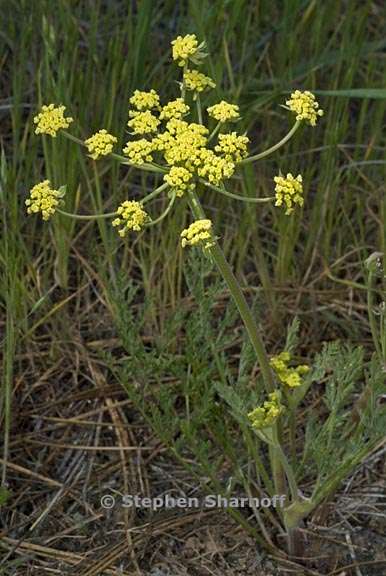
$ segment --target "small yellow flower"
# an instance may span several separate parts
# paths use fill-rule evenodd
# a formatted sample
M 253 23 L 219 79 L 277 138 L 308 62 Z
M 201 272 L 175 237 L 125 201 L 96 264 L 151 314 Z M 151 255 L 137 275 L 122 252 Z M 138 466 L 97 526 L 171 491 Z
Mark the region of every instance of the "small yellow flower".
M 296 204 L 303 206 L 304 202 L 303 195 L 302 176 L 298 175 L 296 178 L 289 172 L 286 177 L 278 176 L 274 177 L 276 197 L 275 207 L 284 205 L 286 208 L 285 214 L 288 215 L 292 213 Z
M 189 112 L 190 108 L 187 104 L 185 104 L 183 98 L 177 98 L 177 99 L 169 102 L 163 107 L 159 116 L 160 120 L 180 119 Z
M 270 365 L 278 377 L 279 381 L 290 388 L 294 388 L 303 384 L 302 376 L 310 370 L 309 366 L 305 365 L 300 365 L 296 367 L 288 367 L 291 360 L 291 356 L 289 352 L 284 351 L 270 359 Z
M 219 134 L 218 139 L 218 145 L 215 146 L 215 151 L 221 154 L 223 154 L 226 160 L 237 163 L 239 162 L 248 155 L 247 145 L 249 142 L 249 138 L 246 136 L 240 136 L 235 133 L 237 132 L 233 132 L 228 134 Z
M 95 160 L 101 156 L 110 154 L 113 149 L 113 145 L 117 142 L 117 138 L 109 133 L 104 129 L 100 130 L 85 141 L 86 146 L 89 152 L 91 157 Z
M 128 127 L 131 128 L 134 134 L 146 134 L 156 132 L 158 127 L 161 121 L 148 110 L 143 112 L 130 111 L 129 114 L 131 118 L 128 122 Z
M 159 107 L 160 100 L 159 96 L 155 90 L 151 89 L 149 92 L 143 91 L 135 90 L 132 96 L 129 101 L 137 110 L 141 111 L 148 110 Z
M 323 110 L 319 109 L 319 105 L 314 96 L 311 92 L 307 91 L 302 92 L 298 90 L 291 94 L 291 98 L 285 102 L 290 110 L 296 114 L 296 120 L 300 121 L 304 120 L 314 127 L 318 118 L 324 115 Z
M 203 220 L 198 220 L 192 223 L 188 228 L 183 230 L 180 235 L 182 240 L 181 241 L 182 247 L 189 246 L 201 245 L 205 249 L 207 249 L 214 245 L 214 240 L 211 232 L 212 226 L 212 222 L 208 219 L 201 219 Z
M 189 165 L 196 166 L 198 175 L 214 185 L 220 184 L 224 179 L 229 178 L 233 175 L 235 168 L 235 164 L 225 158 L 216 155 L 212 150 L 204 148 L 200 148 L 190 157 Z
M 174 166 L 170 169 L 169 173 L 164 176 L 164 179 L 175 192 L 177 197 L 181 197 L 187 189 L 192 187 L 191 181 L 192 179 L 192 173 L 184 167 L 178 166 Z
M 112 226 L 123 226 L 118 230 L 119 236 L 124 237 L 129 230 L 139 231 L 149 219 L 148 214 L 144 211 L 141 203 L 136 201 L 125 201 L 118 207 L 117 211 L 118 217 L 112 221 Z
M 248 417 L 251 422 L 252 427 L 258 430 L 265 428 L 271 427 L 273 425 L 284 410 L 284 406 L 280 402 L 280 394 L 277 390 L 269 394 L 269 400 L 265 401 L 262 406 L 256 408 L 248 414 Z
M 190 161 L 194 156 L 196 152 L 206 144 L 208 131 L 207 128 L 202 125 L 194 123 L 189 124 L 184 121 L 176 119 L 171 119 L 166 126 L 167 131 L 157 137 L 157 145 L 159 150 L 163 152 L 165 160 L 169 165 L 173 165 Z
M 47 134 L 53 137 L 56 137 L 56 133 L 61 129 L 65 129 L 73 122 L 73 118 L 64 116 L 65 106 L 61 105 L 56 107 L 53 103 L 48 105 L 43 105 L 41 110 L 34 118 L 34 123 L 37 125 L 35 131 L 36 134 Z
M 173 60 L 177 61 L 178 65 L 182 67 L 186 64 L 189 59 L 195 56 L 199 48 L 197 39 L 194 34 L 188 34 L 183 37 L 179 36 L 171 42 L 172 48 L 172 52 Z
M 208 108 L 207 111 L 209 115 L 217 120 L 222 123 L 232 120 L 237 120 L 239 117 L 239 107 L 236 105 L 228 103 L 224 100 Z
M 175 118 L 173 118 L 168 121 L 166 125 L 166 129 L 170 134 L 175 135 L 181 134 L 185 132 L 188 128 L 189 127 L 189 123 L 181 119 Z
M 277 373 L 286 371 L 291 358 L 290 352 L 284 351 L 277 355 L 273 356 L 270 360 L 270 364 L 271 366 L 275 371 Z
M 43 220 L 47 221 L 55 212 L 56 208 L 59 204 L 59 200 L 63 195 L 60 191 L 50 188 L 50 180 L 45 180 L 36 185 L 31 189 L 29 198 L 25 200 L 25 204 L 27 207 L 27 213 L 30 214 L 41 212 Z
M 188 90 L 200 93 L 207 89 L 214 88 L 216 85 L 214 81 L 209 77 L 201 73 L 196 70 L 186 70 L 183 77 L 185 88 Z
M 152 153 L 155 149 L 153 141 L 146 140 L 145 137 L 141 139 L 127 142 L 126 146 L 123 150 L 124 154 L 128 156 L 129 159 L 133 164 L 140 165 L 144 164 L 146 162 L 150 162 L 153 160 Z

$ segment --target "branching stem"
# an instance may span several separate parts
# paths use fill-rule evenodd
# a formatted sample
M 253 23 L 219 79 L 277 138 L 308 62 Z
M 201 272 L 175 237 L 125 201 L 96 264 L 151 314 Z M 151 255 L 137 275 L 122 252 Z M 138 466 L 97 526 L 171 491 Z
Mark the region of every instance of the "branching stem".
M 235 276 L 224 255 L 217 241 L 215 241 L 214 245 L 208 249 L 226 283 L 235 302 L 245 326 L 256 354 L 260 367 L 267 392 L 273 392 L 274 386 L 272 372 L 269 363 L 268 356 L 253 315 L 247 303 L 244 295 Z M 206 219 L 204 211 L 198 198 L 194 191 L 188 191 L 190 208 L 197 219 Z
M 269 155 L 274 152 L 286 143 L 295 133 L 299 127 L 301 123 L 300 121 L 296 121 L 292 128 L 286 135 L 286 136 L 277 143 L 268 149 L 260 153 L 253 156 L 248 157 L 244 159 L 240 162 L 240 165 L 250 163 L 263 158 Z

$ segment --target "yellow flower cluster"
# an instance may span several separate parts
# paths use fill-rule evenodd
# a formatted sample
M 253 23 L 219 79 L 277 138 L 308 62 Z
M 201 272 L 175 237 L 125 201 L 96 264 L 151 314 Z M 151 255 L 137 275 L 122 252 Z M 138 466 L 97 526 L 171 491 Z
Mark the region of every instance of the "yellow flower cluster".
M 285 214 L 288 215 L 292 213 L 294 209 L 294 205 L 298 204 L 299 206 L 303 206 L 304 201 L 303 196 L 302 176 L 298 175 L 296 178 L 289 172 L 286 177 L 278 176 L 274 178 L 276 184 L 275 188 L 276 198 L 275 206 L 280 206 L 284 205 L 286 208 Z
M 169 102 L 163 107 L 159 117 L 160 120 L 181 119 L 183 115 L 187 114 L 191 108 L 186 104 L 182 98 L 177 98 L 177 99 Z
M 136 109 L 140 111 L 149 110 L 159 107 L 160 101 L 159 95 L 157 93 L 153 88 L 149 92 L 137 90 L 135 90 L 129 101 Z
M 221 154 L 223 154 L 226 160 L 237 163 L 247 156 L 248 154 L 247 146 L 249 142 L 249 138 L 246 136 L 240 136 L 235 132 L 225 134 L 219 134 L 218 139 L 218 145 L 215 146 L 215 151 Z
M 212 226 L 212 222 L 208 219 L 201 219 L 203 220 L 198 220 L 191 224 L 188 228 L 183 230 L 180 235 L 182 239 L 181 242 L 183 248 L 188 245 L 192 246 L 197 245 L 201 245 L 205 249 L 207 249 L 214 245 L 214 240 L 211 233 Z
M 150 162 L 153 160 L 152 153 L 154 150 L 154 146 L 153 142 L 145 139 L 146 138 L 142 138 L 135 141 L 129 141 L 123 150 L 124 154 L 128 156 L 129 159 L 133 164 L 140 165 L 144 164 L 146 162 Z
M 142 204 L 136 201 L 125 201 L 118 207 L 117 211 L 118 217 L 112 221 L 112 226 L 123 226 L 118 230 L 119 236 L 124 237 L 129 230 L 139 231 L 149 219 L 148 214 L 142 209 Z
M 187 163 L 195 154 L 198 150 L 204 147 L 207 141 L 206 137 L 208 133 L 207 128 L 202 125 L 194 123 L 188 123 L 182 120 L 176 119 L 171 119 L 166 125 L 166 131 L 155 138 L 155 144 L 158 150 L 162 152 L 165 160 L 170 165 L 174 165 L 182 162 Z
M 86 146 L 89 152 L 91 157 L 95 160 L 101 156 L 110 154 L 112 152 L 113 146 L 117 141 L 116 137 L 110 134 L 104 129 L 100 130 L 85 141 Z
M 184 66 L 190 58 L 194 57 L 198 50 L 198 42 L 196 36 L 193 34 L 188 34 L 183 37 L 179 36 L 174 40 L 172 42 L 172 52 L 173 60 L 177 61 L 179 66 Z
M 53 103 L 48 105 L 43 105 L 41 110 L 34 118 L 34 123 L 37 125 L 35 131 L 36 134 L 47 134 L 53 137 L 56 137 L 56 133 L 61 129 L 66 129 L 73 122 L 73 118 L 64 116 L 65 106 L 61 105 L 56 107 Z
M 207 111 L 210 116 L 222 123 L 227 122 L 225 121 L 235 120 L 239 118 L 239 107 L 236 105 L 228 103 L 223 100 L 221 102 L 214 105 L 208 108 Z
M 135 90 L 129 99 L 131 107 L 127 126 L 138 139 L 127 142 L 123 150 L 128 159 L 126 163 L 163 173 L 164 180 L 175 195 L 180 196 L 194 188 L 194 182 L 201 178 L 214 189 L 234 174 L 237 164 L 248 156 L 249 138 L 236 132 L 219 133 L 223 123 L 240 119 L 239 107 L 223 100 L 207 108 L 207 115 L 219 122 L 209 137 L 209 129 L 203 124 L 201 106 L 196 107 L 200 124 L 183 119 L 190 111 L 190 106 L 184 101 L 186 91 L 192 91 L 191 99 L 197 100 L 200 93 L 217 85 L 210 77 L 192 68 L 206 56 L 204 41 L 200 45 L 193 33 L 172 40 L 172 55 L 178 66 L 183 67 L 183 82 L 179 82 L 182 95 L 161 107 L 160 97 L 154 89 L 147 91 Z M 295 177 L 289 172 L 286 177 L 280 175 L 275 177 L 275 205 L 284 207 L 286 214 L 291 214 L 296 205 L 303 206 L 303 190 L 301 174 Z M 33 187 L 26 203 L 28 213 L 41 212 L 45 221 L 53 214 L 63 192 L 51 189 L 49 181 L 45 181 Z M 34 118 L 35 132 L 55 136 L 60 129 L 66 129 L 74 119 L 65 116 L 65 106 L 45 105 Z M 311 92 L 296 90 L 286 102 L 286 107 L 296 114 L 297 121 L 303 120 L 315 127 L 317 119 L 324 114 Z M 113 225 L 120 227 L 119 233 L 122 237 L 130 230 L 140 230 L 149 218 L 141 203 L 134 201 L 125 201 L 118 208 Z M 210 220 L 197 220 L 181 233 L 182 246 L 200 244 L 206 249 L 213 245 L 215 240 L 211 230 L 212 224 Z M 117 138 L 102 128 L 83 142 L 94 160 L 111 153 Z M 271 365 L 279 376 L 280 381 L 291 387 L 298 386 L 307 367 L 290 368 L 284 352 L 271 360 Z M 270 400 L 254 411 L 255 419 L 268 420 L 274 417 L 276 396 L 270 394 Z M 246 160 L 251 162 L 262 155 L 257 155 Z M 217 143 L 210 144 L 217 134 Z M 154 162 L 151 166 L 142 166 Z
M 248 414 L 248 417 L 251 422 L 252 427 L 258 430 L 265 428 L 271 427 L 284 410 L 284 406 L 280 402 L 280 393 L 276 391 L 269 394 L 269 400 L 265 401 L 262 406 L 256 408 Z
M 286 104 L 292 112 L 296 113 L 296 120 L 306 120 L 311 126 L 315 126 L 318 118 L 324 115 L 323 110 L 319 109 L 319 105 L 314 96 L 310 91 L 303 92 L 296 90 L 286 102 Z
M 198 175 L 214 185 L 219 185 L 223 179 L 231 177 L 233 175 L 235 168 L 235 164 L 225 158 L 216 155 L 211 149 L 201 148 L 193 155 L 190 164 L 196 167 Z
M 50 180 L 45 180 L 36 185 L 31 189 L 29 198 L 25 200 L 25 204 L 27 207 L 27 213 L 29 214 L 41 212 L 43 220 L 47 220 L 54 214 L 59 202 L 58 198 L 62 198 L 62 193 L 60 191 L 50 188 Z
M 128 127 L 132 129 L 133 133 L 138 135 L 147 134 L 154 132 L 156 132 L 158 127 L 160 123 L 160 120 L 148 110 L 142 112 L 132 111 L 129 112 L 129 116 L 132 118 L 128 121 Z
M 279 355 L 273 356 L 270 360 L 270 364 L 274 371 L 277 375 L 280 382 L 285 385 L 291 388 L 297 387 L 302 384 L 302 375 L 306 374 L 311 369 L 306 365 L 300 365 L 296 367 L 289 367 L 289 363 L 291 360 L 291 356 L 289 352 L 283 351 Z
M 199 93 L 205 91 L 206 89 L 213 88 L 216 86 L 215 82 L 209 77 L 200 72 L 196 70 L 186 70 L 183 77 L 184 84 L 187 90 L 194 91 Z
M 191 181 L 192 179 L 192 173 L 184 167 L 180 166 L 174 166 L 170 169 L 169 173 L 164 176 L 164 181 L 168 183 L 171 188 L 176 192 L 176 196 L 181 197 L 187 189 L 192 187 Z

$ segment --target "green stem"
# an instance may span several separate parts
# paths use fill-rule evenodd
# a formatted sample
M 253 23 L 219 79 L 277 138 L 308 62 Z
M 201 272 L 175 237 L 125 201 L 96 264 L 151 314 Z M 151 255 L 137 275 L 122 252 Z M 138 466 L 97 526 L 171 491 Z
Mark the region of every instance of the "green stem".
M 296 461 L 296 408 L 297 404 L 294 402 L 290 391 L 285 390 L 285 395 L 289 411 L 288 423 L 289 425 L 289 435 L 290 457 L 291 462 L 293 465 Z
M 145 164 L 137 165 L 132 163 L 124 156 L 114 153 L 110 153 L 109 156 L 120 161 L 121 163 L 146 171 L 161 173 L 167 172 L 167 170 L 157 165 L 153 164 L 143 163 Z M 61 130 L 61 132 L 65 137 L 81 146 L 86 147 L 86 145 L 84 141 L 76 137 L 64 130 Z
M 265 157 L 269 155 L 285 144 L 295 133 L 299 127 L 302 121 L 296 121 L 291 129 L 284 138 L 279 141 L 279 142 L 268 149 L 256 155 L 243 159 L 239 164 L 246 164 L 260 159 Z
M 61 209 L 57 208 L 56 211 L 64 216 L 70 217 L 74 219 L 81 220 L 93 220 L 100 219 L 111 218 L 117 215 L 117 212 L 104 213 L 100 214 L 86 215 L 77 214 L 73 213 L 69 213 Z M 143 204 L 147 202 L 157 196 L 169 186 L 169 183 L 164 183 L 150 193 L 141 200 L 140 203 Z M 171 202 L 165 212 L 156 220 L 151 223 L 151 225 L 157 223 L 165 217 L 171 208 L 174 202 L 175 198 L 174 196 Z
M 163 191 L 167 188 L 168 188 L 169 184 L 166 182 L 163 183 L 163 184 L 158 187 L 146 196 L 140 201 L 142 203 L 140 204 L 145 204 L 147 202 L 151 200 L 157 196 Z
M 243 293 L 217 241 L 215 241 L 214 245 L 208 249 L 215 262 L 226 283 L 235 302 L 245 326 L 256 354 L 260 367 L 267 392 L 272 392 L 274 388 L 273 378 L 267 354 L 253 315 L 247 303 Z M 194 191 L 188 191 L 189 197 L 189 203 L 193 213 L 197 219 L 205 219 L 206 216 L 197 196 Z
M 203 120 L 202 113 L 201 103 L 199 94 L 197 94 L 196 99 L 196 106 L 197 110 L 198 122 L 199 124 L 203 124 Z
M 278 442 L 275 446 L 276 453 L 279 460 L 285 472 L 288 482 L 291 494 L 292 500 L 295 502 L 299 500 L 299 495 L 297 483 L 291 466 L 288 461 L 286 456 L 280 444 Z
M 165 218 L 170 211 L 174 203 L 176 196 L 176 194 L 174 193 L 167 207 L 163 213 L 156 219 L 152 221 L 146 225 L 147 227 L 152 226 L 159 223 L 160 222 Z
M 184 101 L 185 99 L 186 88 L 185 85 L 185 73 L 187 69 L 187 65 L 186 63 L 183 67 L 183 76 L 181 86 L 181 97 Z
M 208 139 L 208 143 L 213 139 L 220 129 L 222 123 L 220 122 L 218 122 L 216 126 L 213 130 L 211 134 L 209 135 Z
M 233 199 L 239 200 L 252 203 L 264 203 L 273 201 L 276 197 L 255 198 L 237 195 L 232 193 L 228 191 L 223 188 L 218 187 L 208 182 L 201 178 L 199 178 L 199 182 L 212 189 L 220 193 Z
M 374 309 L 376 305 L 374 296 L 375 292 L 375 271 L 376 261 L 371 261 L 368 266 L 367 296 L 367 303 L 368 313 L 370 328 L 375 349 L 381 363 L 384 360 L 380 343 L 380 338 L 379 336 L 376 317 L 374 313 Z
M 99 214 L 89 215 L 84 215 L 72 213 L 69 213 L 58 208 L 55 210 L 62 215 L 65 216 L 70 217 L 74 219 L 81 220 L 93 220 L 107 218 L 111 218 L 117 215 L 117 212 Z

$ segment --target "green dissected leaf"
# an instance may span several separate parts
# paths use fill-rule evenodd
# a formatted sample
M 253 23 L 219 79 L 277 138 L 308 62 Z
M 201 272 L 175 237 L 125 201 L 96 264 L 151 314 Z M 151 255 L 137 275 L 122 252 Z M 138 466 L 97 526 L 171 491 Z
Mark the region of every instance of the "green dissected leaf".
M 285 350 L 291 353 L 297 348 L 299 340 L 299 335 L 300 323 L 298 317 L 295 317 L 291 323 L 288 327 L 287 331 L 287 335 L 285 347 Z

